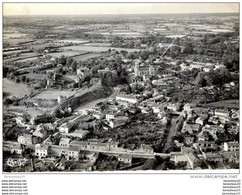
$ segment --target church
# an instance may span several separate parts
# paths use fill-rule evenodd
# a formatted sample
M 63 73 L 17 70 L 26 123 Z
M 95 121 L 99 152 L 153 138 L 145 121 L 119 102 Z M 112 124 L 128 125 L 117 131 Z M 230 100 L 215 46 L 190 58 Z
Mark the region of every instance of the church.
M 134 72 L 136 77 L 138 76 L 142 76 L 141 77 L 145 75 L 152 76 L 156 76 L 157 74 L 158 68 L 151 65 L 147 66 L 148 65 L 143 66 L 139 66 L 139 65 L 140 64 L 136 63 L 134 68 Z

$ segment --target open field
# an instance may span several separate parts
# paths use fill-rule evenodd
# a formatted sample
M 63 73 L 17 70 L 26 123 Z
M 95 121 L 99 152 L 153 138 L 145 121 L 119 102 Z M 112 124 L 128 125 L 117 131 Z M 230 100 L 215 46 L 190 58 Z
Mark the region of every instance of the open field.
M 113 49 L 119 51 L 126 50 L 128 52 L 133 52 L 141 50 L 139 49 L 133 49 L 123 48 L 107 47 L 100 47 L 90 46 L 81 45 L 77 46 L 72 46 L 62 47 L 62 49 L 69 50 L 67 49 L 71 50 L 80 51 L 97 52 L 107 52 L 110 48 L 111 50 Z
M 102 55 L 103 54 L 97 53 L 89 53 L 91 54 L 86 54 L 73 57 L 74 60 L 78 61 L 82 60 L 86 60 L 92 58 L 98 57 Z
M 29 34 L 25 34 L 17 32 L 8 33 L 4 32 L 6 33 L 3 33 L 3 39 L 6 39 L 19 38 L 25 37 Z
M 28 47 L 30 47 L 30 48 L 35 50 L 42 49 L 49 47 L 60 47 L 66 45 L 63 43 L 57 42 L 59 43 L 48 43 L 34 44 Z
M 17 62 L 24 62 L 37 60 L 39 57 L 32 57 L 30 58 L 18 60 L 15 61 Z
M 3 39 L 3 43 L 7 43 L 11 46 L 17 45 L 21 43 L 24 43 L 33 41 L 33 39 L 29 38 L 28 38 L 24 37 L 26 38 L 21 38 L 7 39 Z
M 37 79 L 41 80 L 49 78 L 48 77 L 48 75 L 46 74 L 35 74 L 29 73 L 31 74 L 24 74 L 21 76 L 26 76 L 26 78 L 33 79 Z
M 8 109 L 13 110 L 17 110 L 27 114 L 30 115 L 31 119 L 32 117 L 36 117 L 36 116 L 44 114 L 47 110 L 48 113 L 48 111 L 52 111 L 52 109 L 45 108 L 41 107 L 33 107 L 17 106 L 9 106 Z
M 30 50 L 22 49 L 24 50 L 19 50 L 9 51 L 5 51 L 4 50 L 3 55 L 11 55 L 25 52 L 28 52 Z
M 208 107 L 212 108 L 210 107 L 221 108 L 234 108 L 238 109 L 239 107 L 239 100 L 225 100 L 221 101 L 213 102 L 209 103 L 200 105 L 203 107 Z
M 78 39 L 65 39 L 63 40 L 58 40 L 54 42 L 59 43 L 70 43 L 81 44 L 89 42 L 90 41 Z
M 21 61 L 23 62 L 24 61 L 36 59 L 41 56 L 42 56 L 41 54 L 33 53 L 23 53 L 21 54 L 17 57 L 10 58 L 6 59 L 4 59 L 4 62 L 16 61 L 20 62 Z
M 187 36 L 185 35 L 169 35 L 165 37 L 169 38 L 181 38 Z
M 228 29 L 224 29 L 216 28 L 218 29 L 214 28 L 216 29 L 208 29 L 213 32 L 221 33 L 234 32 L 234 30 Z
M 67 97 L 67 98 L 73 95 L 76 92 L 70 91 L 44 91 L 40 93 L 33 97 L 33 99 L 42 99 L 53 100 L 57 100 L 59 95 L 61 95 Z
M 25 96 L 25 94 L 29 95 L 31 91 L 30 90 L 27 86 L 28 85 L 18 83 L 14 83 L 14 82 L 7 79 L 8 78 L 3 78 L 3 92 L 9 94 L 10 96 L 14 96 L 13 95 L 18 97 L 21 98 Z
M 82 45 L 89 46 L 95 46 L 100 47 L 98 46 L 102 47 L 105 46 L 103 47 L 107 47 L 111 46 L 111 43 L 87 43 Z
M 65 56 L 72 57 L 86 54 L 88 52 L 84 51 L 64 51 L 62 52 L 58 52 L 48 53 L 47 55 L 51 56 L 52 57 L 59 57 L 63 55 Z

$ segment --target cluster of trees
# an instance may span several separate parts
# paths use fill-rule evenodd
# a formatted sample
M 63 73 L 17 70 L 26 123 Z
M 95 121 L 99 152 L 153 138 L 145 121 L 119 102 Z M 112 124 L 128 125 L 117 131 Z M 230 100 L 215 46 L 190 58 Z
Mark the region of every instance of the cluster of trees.
M 220 68 L 222 69 L 215 69 L 214 71 L 208 72 L 202 72 L 198 73 L 197 77 L 196 78 L 196 84 L 201 87 L 209 86 L 214 85 L 222 86 L 224 83 L 228 83 L 228 82 L 232 81 L 232 77 L 230 72 L 229 70 L 225 68 Z

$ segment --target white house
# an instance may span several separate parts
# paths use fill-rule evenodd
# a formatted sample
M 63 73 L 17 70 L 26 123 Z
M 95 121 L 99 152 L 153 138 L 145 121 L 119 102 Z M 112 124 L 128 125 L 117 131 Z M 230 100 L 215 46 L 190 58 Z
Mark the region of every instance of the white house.
M 48 155 L 48 146 L 44 145 L 36 144 L 35 149 L 35 156 L 36 156 L 40 157 L 38 158 L 45 157 Z
M 239 143 L 237 142 L 225 142 L 224 145 L 224 151 L 230 151 L 228 152 L 234 151 L 238 151 L 239 149 Z

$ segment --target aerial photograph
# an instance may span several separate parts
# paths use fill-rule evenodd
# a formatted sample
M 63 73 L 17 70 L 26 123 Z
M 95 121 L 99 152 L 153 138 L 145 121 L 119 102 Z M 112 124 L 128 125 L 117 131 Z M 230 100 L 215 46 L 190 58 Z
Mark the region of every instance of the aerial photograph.
M 154 171 L 168 173 L 175 170 L 191 171 L 202 170 L 239 170 L 240 161 L 239 150 L 239 3 L 63 3 L 3 3 L 2 30 L 2 151 L 2 172 L 52 172 L 56 173 L 67 172 L 117 172 Z

